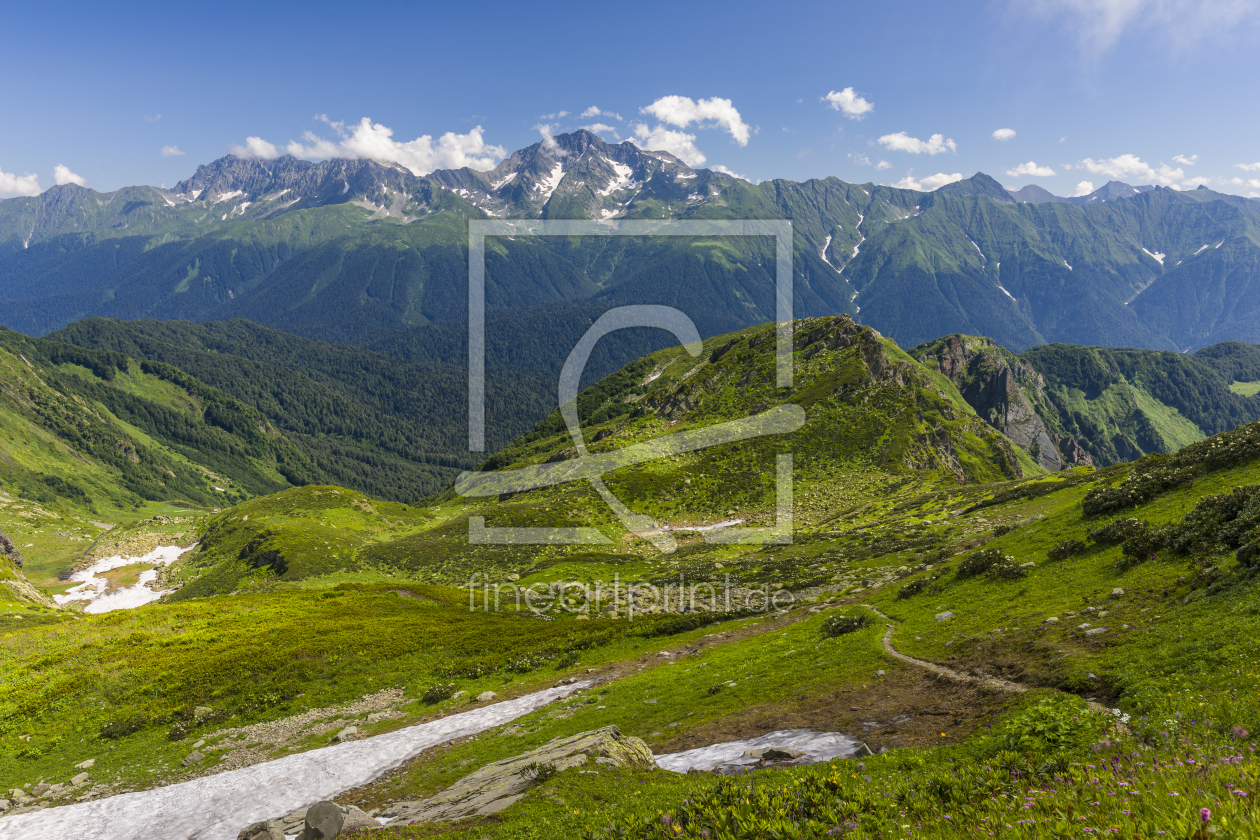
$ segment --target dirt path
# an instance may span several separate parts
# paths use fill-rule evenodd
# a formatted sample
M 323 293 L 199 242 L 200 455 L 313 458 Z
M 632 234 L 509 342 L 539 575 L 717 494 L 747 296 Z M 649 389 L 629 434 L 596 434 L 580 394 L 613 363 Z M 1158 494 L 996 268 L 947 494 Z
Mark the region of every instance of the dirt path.
M 1005 692 L 1023 693 L 1028 690 L 1027 686 L 997 677 L 989 676 L 976 676 L 939 664 L 909 656 L 896 650 L 892 645 L 891 640 L 896 626 L 889 623 L 882 639 L 883 646 L 887 653 L 895 658 L 957 682 L 982 686 Z M 862 604 L 862 606 L 886 621 L 893 621 L 889 617 L 870 605 Z
M 976 676 L 926 660 L 919 659 L 897 651 L 892 645 L 892 638 L 896 625 L 889 623 L 882 639 L 883 646 L 887 653 L 895 658 L 944 677 L 958 682 L 977 685 L 1005 692 L 1016 693 L 1026 692 L 1030 687 L 1023 684 L 988 675 Z M 1114 710 L 1094 700 L 1084 699 L 1090 710 L 1111 714 Z M 872 606 L 863 603 L 862 606 L 881 618 L 890 622 L 894 620 Z

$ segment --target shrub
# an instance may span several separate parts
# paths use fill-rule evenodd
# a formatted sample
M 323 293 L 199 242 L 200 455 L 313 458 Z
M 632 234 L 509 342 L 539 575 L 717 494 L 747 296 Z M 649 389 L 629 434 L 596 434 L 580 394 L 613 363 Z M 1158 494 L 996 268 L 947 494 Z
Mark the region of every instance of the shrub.
M 822 629 L 825 636 L 829 638 L 855 632 L 870 625 L 871 621 L 870 617 L 864 614 L 856 615 L 838 615 L 830 617 L 823 622 Z
M 1014 526 L 1006 524 L 995 526 L 993 533 L 995 537 L 1000 537 L 1010 533 L 1015 530 Z
M 116 740 L 136 732 L 144 728 L 147 722 L 144 718 L 136 716 L 110 721 L 101 726 L 99 733 L 101 738 Z
M 1167 528 L 1168 546 L 1177 553 L 1206 553 L 1234 549 L 1255 537 L 1256 529 L 1260 522 L 1260 485 L 1247 485 L 1228 492 L 1205 497 L 1178 523 Z
M 1109 545 L 1120 544 L 1149 527 L 1149 523 L 1143 520 L 1132 518 L 1125 518 L 1090 529 L 1087 533 L 1087 538 L 1094 543 Z
M 1028 574 L 1029 568 L 1016 563 L 1008 557 L 989 567 L 985 574 L 992 580 L 1014 580 L 1022 578 Z
M 1169 488 L 1192 481 L 1196 472 L 1192 465 L 1184 465 L 1172 456 L 1164 455 L 1149 455 L 1137 461 L 1126 479 L 1117 487 L 1096 487 L 1088 491 L 1082 503 L 1083 512 L 1087 515 L 1097 515 L 1135 506 L 1149 501 Z
M 1129 568 L 1150 558 L 1165 545 L 1167 538 L 1166 529 L 1152 526 L 1147 523 L 1143 523 L 1143 527 L 1131 535 L 1122 545 L 1122 559 L 1119 564 L 1122 569 Z
M 983 573 L 1007 559 L 998 548 L 987 548 L 972 553 L 960 563 L 957 574 L 960 578 L 972 577 Z
M 454 695 L 456 688 L 455 683 L 438 683 L 428 687 L 421 696 L 422 701 L 429 704 L 434 704 L 449 699 Z
M 1086 544 L 1078 540 L 1072 539 L 1061 541 L 1048 551 L 1048 556 L 1050 560 L 1062 560 L 1083 553 L 1087 548 Z
M 925 590 L 932 579 L 924 577 L 906 584 L 899 589 L 897 595 L 897 599 L 903 599 L 911 597 Z

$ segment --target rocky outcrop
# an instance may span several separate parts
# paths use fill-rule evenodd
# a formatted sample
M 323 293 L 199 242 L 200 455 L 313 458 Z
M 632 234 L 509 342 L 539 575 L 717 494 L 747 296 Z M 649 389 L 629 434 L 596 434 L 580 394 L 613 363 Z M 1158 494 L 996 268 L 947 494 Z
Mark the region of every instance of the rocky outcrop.
M 380 828 L 380 823 L 355 806 L 348 806 L 329 801 L 323 801 L 287 815 L 252 824 L 238 833 L 238 840 L 283 840 L 296 834 L 299 840 L 327 840 L 355 830 Z
M 536 781 L 553 773 L 590 764 L 600 766 L 656 768 L 651 749 L 641 739 L 622 734 L 616 725 L 611 725 L 600 729 L 554 739 L 541 747 L 516 757 L 489 764 L 442 792 L 423 801 L 393 803 L 381 815 L 390 819 L 387 825 L 405 825 L 412 822 L 445 821 L 499 812 L 519 800 Z
M 1029 453 L 1044 469 L 1053 472 L 1075 465 L 1094 465 L 1091 456 L 1071 436 L 1058 436 L 1049 429 L 1030 398 L 1029 392 L 1039 399 L 1045 388 L 1044 378 L 1029 363 L 1006 351 L 989 339 L 958 335 L 952 335 L 913 349 L 910 353 L 921 363 L 934 367 L 953 382 L 964 399 L 982 419 Z
M 22 556 L 13 542 L 9 537 L 0 531 L 0 558 L 9 561 L 16 569 L 22 569 L 24 564 Z
M 18 600 L 56 609 L 56 603 L 37 589 L 28 581 L 23 572 L 24 559 L 13 542 L 5 533 L 0 533 L 0 586 L 7 588 Z

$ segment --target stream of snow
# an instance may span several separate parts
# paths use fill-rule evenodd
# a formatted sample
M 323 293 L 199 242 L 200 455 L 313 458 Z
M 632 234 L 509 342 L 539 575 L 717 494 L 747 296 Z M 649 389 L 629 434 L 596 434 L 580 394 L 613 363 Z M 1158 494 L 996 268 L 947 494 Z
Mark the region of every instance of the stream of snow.
M 55 603 L 62 605 L 76 601 L 87 601 L 85 613 L 102 613 L 119 609 L 131 609 L 156 600 L 166 593 L 153 588 L 147 585 L 156 579 L 159 567 L 172 563 L 184 553 L 195 547 L 163 546 L 141 557 L 111 556 L 73 574 L 70 579 L 79 584 L 63 593 L 54 596 Z M 154 568 L 140 573 L 138 581 L 134 585 L 123 587 L 110 587 L 109 579 L 97 576 L 132 564 L 152 564 Z
M 298 810 L 370 782 L 424 750 L 458 738 L 467 737 L 511 721 L 567 695 L 593 685 L 586 681 L 545 690 L 362 740 L 343 743 L 165 787 L 0 818 L 0 835 L 7 840 L 46 840 L 50 838 L 73 838 L 77 840 L 236 840 L 239 832 L 250 824 Z
M 663 769 L 685 774 L 691 768 L 708 771 L 724 765 L 755 765 L 759 758 L 744 755 L 746 750 L 773 748 L 793 750 L 802 754 L 798 760 L 814 763 L 853 756 L 862 742 L 842 734 L 825 732 L 812 729 L 777 730 L 756 738 L 738 740 L 655 757 L 657 765 Z

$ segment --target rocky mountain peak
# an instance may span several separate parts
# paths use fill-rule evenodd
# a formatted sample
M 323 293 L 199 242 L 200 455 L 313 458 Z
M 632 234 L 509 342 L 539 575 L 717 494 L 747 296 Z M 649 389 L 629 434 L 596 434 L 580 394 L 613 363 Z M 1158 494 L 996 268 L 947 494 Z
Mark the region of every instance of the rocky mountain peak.
M 951 183 L 938 188 L 936 192 L 960 195 L 985 197 L 1004 204 L 1012 204 L 1013 200 L 1007 190 L 993 178 L 981 172 L 977 172 L 972 178 Z

